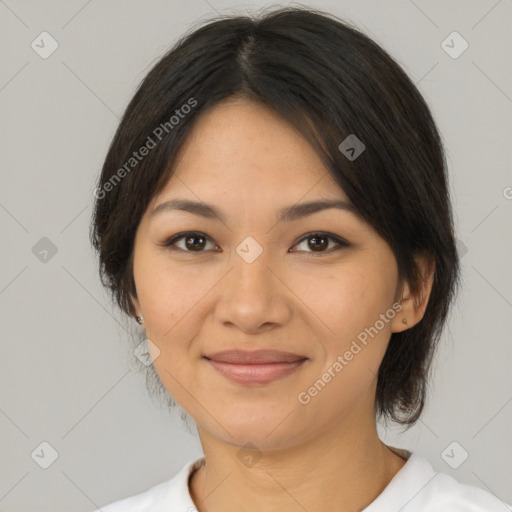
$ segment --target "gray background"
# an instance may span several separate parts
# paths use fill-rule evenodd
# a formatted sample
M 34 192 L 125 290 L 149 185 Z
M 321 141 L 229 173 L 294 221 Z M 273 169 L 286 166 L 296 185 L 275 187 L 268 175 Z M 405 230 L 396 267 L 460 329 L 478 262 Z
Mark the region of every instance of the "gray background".
M 1 177 L 0 210 L 3 251 L 0 269 L 0 302 L 2 339 L 0 363 L 0 422 L 1 436 L 0 511 L 85 511 L 135 493 L 173 476 L 186 462 L 202 454 L 197 436 L 188 432 L 177 415 L 171 417 L 147 396 L 143 375 L 135 370 L 125 323 L 111 305 L 97 278 L 96 261 L 87 239 L 95 181 L 120 116 L 143 76 L 179 36 L 203 18 L 271 4 L 216 0 L 160 1 L 26 1 L 0 0 L 0 53 Z M 396 57 L 428 100 L 446 143 L 463 270 L 463 289 L 444 335 L 436 362 L 430 402 L 420 423 L 401 437 L 397 428 L 381 435 L 392 445 L 409 448 L 427 457 L 436 468 L 512 503 L 512 431 L 511 338 L 512 331 L 511 240 L 512 209 L 511 140 L 511 0 L 449 1 L 312 1 L 308 4 L 354 22 Z M 469 43 L 469 48 L 455 60 L 446 53 L 440 43 L 455 30 Z M 45 60 L 30 47 L 43 30 L 49 32 L 60 47 Z M 31 455 L 46 440 L 58 453 L 58 459 L 44 470 Z M 458 444 L 450 454 L 454 461 L 466 450 L 470 457 L 457 469 L 450 468 L 441 454 L 455 440 Z M 58 252 L 45 254 L 45 237 L 52 241 Z

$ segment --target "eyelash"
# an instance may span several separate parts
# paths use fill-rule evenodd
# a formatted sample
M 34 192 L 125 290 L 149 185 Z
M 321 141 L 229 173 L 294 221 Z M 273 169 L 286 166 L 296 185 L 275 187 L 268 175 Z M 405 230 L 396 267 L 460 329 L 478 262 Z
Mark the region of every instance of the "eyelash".
M 313 251 L 298 251 L 301 252 L 306 252 L 314 256 L 317 256 L 325 254 L 329 254 L 344 247 L 348 247 L 350 244 L 336 235 L 325 232 L 310 232 L 305 235 L 294 245 L 298 245 L 309 238 L 316 236 L 328 238 L 336 243 L 338 247 L 331 248 L 324 251 L 315 252 Z M 203 250 L 199 251 L 191 251 L 181 248 L 175 247 L 176 242 L 190 236 L 197 236 L 206 238 L 208 241 L 212 242 L 211 238 L 204 233 L 195 231 L 187 231 L 174 235 L 168 239 L 161 245 L 170 249 L 192 254 L 197 253 L 203 253 L 208 251 Z

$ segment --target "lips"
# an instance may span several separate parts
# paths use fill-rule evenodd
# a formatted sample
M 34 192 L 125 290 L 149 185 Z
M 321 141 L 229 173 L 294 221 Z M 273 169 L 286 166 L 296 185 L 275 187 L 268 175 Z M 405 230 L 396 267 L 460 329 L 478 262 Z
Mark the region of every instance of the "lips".
M 210 365 L 222 375 L 228 379 L 241 384 L 252 385 L 263 385 L 291 374 L 296 370 L 303 365 L 307 358 L 301 355 L 285 352 L 270 350 L 249 351 L 233 350 L 228 350 L 203 356 Z
M 283 363 L 292 363 L 306 358 L 307 357 L 291 353 L 271 350 L 246 351 L 238 350 L 229 350 L 206 355 L 205 357 L 212 360 L 220 362 L 238 364 L 260 364 Z

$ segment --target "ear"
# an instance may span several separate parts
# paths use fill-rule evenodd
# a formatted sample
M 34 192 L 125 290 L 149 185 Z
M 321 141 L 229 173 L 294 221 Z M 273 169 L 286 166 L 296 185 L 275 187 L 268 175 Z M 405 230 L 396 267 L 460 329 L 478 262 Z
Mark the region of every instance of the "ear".
M 392 332 L 402 332 L 414 326 L 423 318 L 431 292 L 433 283 L 435 267 L 435 263 L 432 257 L 425 254 L 415 256 L 415 258 L 421 277 L 417 292 L 413 293 L 408 283 L 404 281 L 402 291 L 401 298 L 398 299 L 401 303 L 402 308 L 393 319 L 391 323 Z
M 138 299 L 132 294 L 130 294 L 130 298 L 132 303 L 136 318 L 138 315 L 139 317 L 142 316 L 140 305 Z

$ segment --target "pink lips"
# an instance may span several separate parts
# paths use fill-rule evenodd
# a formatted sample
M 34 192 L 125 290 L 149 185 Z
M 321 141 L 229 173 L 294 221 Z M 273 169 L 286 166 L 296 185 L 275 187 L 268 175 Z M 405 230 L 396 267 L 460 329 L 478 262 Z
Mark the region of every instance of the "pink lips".
M 245 384 L 265 384 L 288 375 L 292 373 L 304 363 L 307 359 L 306 357 L 291 353 L 269 350 L 248 351 L 234 350 L 229 350 L 208 355 L 203 357 L 220 373 L 225 377 L 238 383 Z

